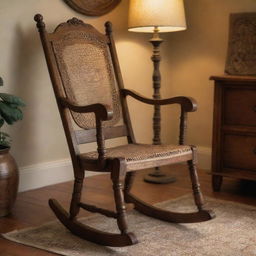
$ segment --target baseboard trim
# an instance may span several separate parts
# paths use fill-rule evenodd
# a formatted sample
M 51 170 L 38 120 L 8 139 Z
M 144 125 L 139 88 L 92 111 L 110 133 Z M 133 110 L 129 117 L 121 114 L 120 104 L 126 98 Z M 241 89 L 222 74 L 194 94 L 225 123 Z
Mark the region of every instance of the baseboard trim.
M 20 168 L 19 173 L 20 177 L 19 188 L 19 192 L 25 191 L 42 187 L 59 183 L 68 181 L 73 180 L 73 171 L 72 164 L 70 159 L 64 159 L 56 161 L 48 162 L 32 165 Z M 96 175 L 98 173 L 92 172 L 86 172 L 86 176 Z
M 68 181 L 73 180 L 73 173 L 72 164 L 70 159 L 64 159 L 56 161 L 48 162 L 32 165 L 24 167 L 19 169 L 20 177 L 19 188 L 19 192 L 25 191 L 42 187 L 59 183 Z M 202 147 L 198 146 L 198 167 L 201 169 L 210 170 L 211 166 L 211 148 L 206 147 Z M 86 172 L 86 176 L 91 176 L 96 175 L 99 173 L 91 172 Z

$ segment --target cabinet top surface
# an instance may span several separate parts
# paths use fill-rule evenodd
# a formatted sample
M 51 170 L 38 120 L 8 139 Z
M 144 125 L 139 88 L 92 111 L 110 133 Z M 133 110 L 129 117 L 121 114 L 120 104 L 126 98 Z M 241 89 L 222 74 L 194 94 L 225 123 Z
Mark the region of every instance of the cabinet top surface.
M 247 81 L 248 82 L 256 82 L 256 76 L 241 76 L 225 75 L 221 75 L 219 76 L 212 76 L 211 75 L 210 80 L 219 81 L 234 81 L 239 82 L 239 81 L 243 82 Z

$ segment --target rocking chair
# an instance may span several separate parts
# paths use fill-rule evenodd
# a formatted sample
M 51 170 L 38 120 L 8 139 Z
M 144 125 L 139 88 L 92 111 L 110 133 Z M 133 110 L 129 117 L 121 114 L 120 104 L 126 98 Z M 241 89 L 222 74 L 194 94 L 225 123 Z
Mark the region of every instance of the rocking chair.
M 74 234 L 89 241 L 108 246 L 127 246 L 137 243 L 136 235 L 128 231 L 125 203 L 133 203 L 136 210 L 146 215 L 166 221 L 177 223 L 186 223 L 206 221 L 214 217 L 213 212 L 203 209 L 203 199 L 200 189 L 196 168 L 196 150 L 194 146 L 184 145 L 184 135 L 186 128 L 186 122 L 187 112 L 196 111 L 196 104 L 193 99 L 185 97 L 179 97 L 157 100 L 146 98 L 130 90 L 124 89 L 112 33 L 112 27 L 110 22 L 105 23 L 106 35 L 100 33 L 93 27 L 76 18 L 72 18 L 65 23 L 60 24 L 53 33 L 47 33 L 42 15 L 38 14 L 34 18 L 37 23 L 57 103 L 65 132 L 74 170 L 74 185 L 69 214 L 64 210 L 56 200 L 50 198 L 49 205 L 59 220 Z M 147 168 L 152 168 L 182 162 L 187 162 L 189 169 L 195 203 L 199 211 L 191 213 L 177 213 L 164 210 L 148 204 L 136 197 L 130 192 L 134 177 L 135 171 Z M 130 96 L 144 103 L 154 105 L 180 104 L 181 109 L 179 145 L 149 145 L 136 143 L 132 129 L 126 102 L 126 96 Z M 110 172 L 113 185 L 114 196 L 116 207 L 116 212 L 80 202 L 85 170 L 100 172 Z M 120 234 L 100 231 L 79 222 L 76 218 L 81 208 L 93 212 L 97 212 L 116 219 Z M 128 144 L 110 148 L 105 148 L 105 140 L 125 136 L 127 137 Z M 97 152 L 80 153 L 78 145 L 97 141 Z M 77 131 L 78 127 L 83 128 Z

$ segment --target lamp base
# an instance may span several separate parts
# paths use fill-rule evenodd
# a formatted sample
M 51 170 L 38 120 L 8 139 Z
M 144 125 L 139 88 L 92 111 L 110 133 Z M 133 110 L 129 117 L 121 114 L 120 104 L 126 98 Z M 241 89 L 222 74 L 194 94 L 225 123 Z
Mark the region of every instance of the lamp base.
M 149 183 L 160 184 L 165 184 L 172 183 L 176 181 L 176 178 L 172 176 L 168 176 L 160 171 L 159 167 L 156 167 L 153 172 L 148 174 L 144 177 L 144 181 Z

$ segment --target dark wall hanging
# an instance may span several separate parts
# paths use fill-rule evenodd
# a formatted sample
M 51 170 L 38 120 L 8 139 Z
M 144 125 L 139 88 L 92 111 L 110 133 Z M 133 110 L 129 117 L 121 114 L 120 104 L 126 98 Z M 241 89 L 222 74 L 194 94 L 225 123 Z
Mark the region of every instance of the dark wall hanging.
M 225 72 L 230 75 L 256 75 L 256 13 L 235 13 L 230 15 L 230 22 L 229 41 L 227 58 Z
M 122 0 L 64 0 L 71 8 L 80 13 L 84 14 L 88 16 L 100 16 L 105 14 L 109 12 L 117 6 L 121 1 Z

